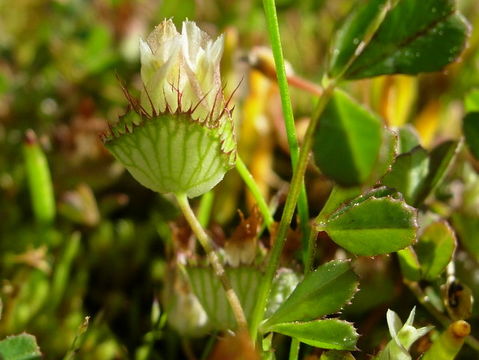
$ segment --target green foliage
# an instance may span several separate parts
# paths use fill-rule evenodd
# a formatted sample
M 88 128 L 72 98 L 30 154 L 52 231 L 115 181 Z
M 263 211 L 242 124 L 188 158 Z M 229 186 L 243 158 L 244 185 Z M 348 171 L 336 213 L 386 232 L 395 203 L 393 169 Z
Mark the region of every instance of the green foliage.
M 294 290 L 282 303 L 279 307 L 264 323 L 262 327 L 269 328 L 276 324 L 317 319 L 326 315 L 337 312 L 342 308 L 345 303 L 349 301 L 357 290 L 358 283 L 356 275 L 352 271 L 348 262 L 342 261 L 333 261 L 323 265 L 306 275 L 304 279 L 298 284 Z
M 441 274 L 451 260 L 456 247 L 456 241 L 454 231 L 444 222 L 436 222 L 425 228 L 418 241 L 415 247 L 419 262 L 421 266 L 422 277 L 427 280 L 433 280 Z
M 422 191 L 417 201 L 420 203 L 427 199 L 428 195 L 432 193 L 445 177 L 455 160 L 462 146 L 462 141 L 454 141 L 450 140 L 442 143 L 437 146 L 431 151 L 430 156 L 428 174 L 424 182 Z
M 360 53 L 357 58 L 353 58 L 353 54 L 358 51 L 367 29 L 370 25 L 370 20 L 377 21 L 374 17 L 381 13 L 384 1 L 370 1 L 365 7 L 360 8 L 353 21 L 354 27 L 346 30 L 347 36 L 341 38 L 344 44 L 338 45 L 337 51 L 345 49 L 352 62 L 346 71 L 344 76 L 349 79 L 358 79 L 387 74 L 417 74 L 423 72 L 439 71 L 447 65 L 456 60 L 464 48 L 469 29 L 467 22 L 455 9 L 455 0 L 427 0 L 423 1 L 407 0 L 399 1 L 390 1 L 392 8 L 387 14 L 371 40 Z M 333 61 L 333 70 L 338 66 Z M 350 22 L 346 25 L 351 27 Z
M 419 136 L 416 130 L 411 125 L 407 125 L 399 128 L 399 154 L 408 153 L 418 146 L 420 145 L 420 141 Z
M 315 134 L 313 149 L 316 161 L 322 172 L 336 181 L 339 185 L 352 186 L 362 184 L 370 177 L 377 160 L 381 146 L 383 130 L 380 119 L 363 108 L 344 92 L 337 90 L 320 118 L 319 126 Z
M 401 269 L 402 275 L 403 273 L 404 278 L 413 281 L 419 281 L 421 277 L 421 266 L 418 259 L 417 254 L 411 246 L 399 251 L 398 252 L 398 257 Z
M 351 202 L 346 207 L 331 215 L 325 223 L 318 224 L 319 229 L 326 231 L 333 241 L 352 253 L 358 255 L 371 256 L 394 252 L 404 248 L 412 243 L 415 239 L 416 227 L 416 213 L 414 209 L 403 202 L 392 197 L 378 198 L 373 196 L 364 200 L 360 198 Z
M 339 75 L 350 66 L 350 63 L 358 49 L 362 40 L 367 38 L 374 32 L 384 19 L 385 14 L 391 4 L 391 0 L 371 0 L 364 4 L 359 5 L 349 17 L 338 31 L 332 45 L 332 51 L 330 65 L 330 76 L 335 77 Z
M 465 111 L 468 112 L 475 112 L 479 111 L 479 89 L 475 89 L 475 90 L 470 91 L 467 95 L 465 99 Z
M 464 117 L 463 122 L 463 131 L 468 147 L 473 155 L 477 160 L 479 157 L 479 112 L 470 112 Z
M 41 354 L 37 344 L 36 339 L 32 335 L 26 334 L 20 334 L 22 335 L 10 336 L 0 342 L 0 358 L 3 360 L 38 360 L 42 358 L 42 354 Z
M 400 154 L 393 165 L 391 171 L 385 175 L 381 181 L 383 184 L 393 188 L 402 193 L 407 203 L 413 206 L 417 206 L 423 202 L 429 195 L 440 183 L 449 169 L 461 147 L 461 143 L 456 141 L 446 141 L 433 149 L 430 154 L 424 149 L 418 146 L 406 153 Z
M 383 184 L 394 188 L 403 194 L 406 202 L 412 205 L 416 203 L 422 188 L 422 185 L 427 177 L 429 161 L 427 151 L 420 147 L 416 147 L 409 152 L 398 156 L 390 172 L 386 174 L 382 180 Z
M 355 350 L 358 337 L 357 333 L 353 326 L 348 322 L 334 319 L 327 319 L 305 322 L 300 322 L 280 323 L 270 326 L 268 330 L 293 337 L 306 344 L 326 349 L 347 350 Z
M 451 227 L 444 221 L 437 221 L 427 226 L 422 232 L 416 244 L 412 247 L 402 250 L 398 254 L 402 272 L 405 277 L 412 281 L 417 281 L 421 279 L 432 281 L 439 277 L 452 259 L 456 248 L 456 239 L 455 234 Z
M 461 240 L 462 245 L 467 249 L 474 258 L 479 259 L 479 222 L 477 217 L 466 214 L 456 213 L 452 217 L 453 223 L 456 230 Z

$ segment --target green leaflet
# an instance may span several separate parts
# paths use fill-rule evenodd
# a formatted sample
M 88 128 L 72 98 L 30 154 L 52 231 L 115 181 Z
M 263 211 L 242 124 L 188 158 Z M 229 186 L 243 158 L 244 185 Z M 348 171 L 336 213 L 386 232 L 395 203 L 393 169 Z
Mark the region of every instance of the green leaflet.
M 463 143 L 455 141 L 445 141 L 432 150 L 430 154 L 424 149 L 419 146 L 415 147 L 409 152 L 399 155 L 392 166 L 391 171 L 384 176 L 381 182 L 385 185 L 395 189 L 402 193 L 407 203 L 413 206 L 417 206 L 423 202 L 436 188 L 441 182 L 453 163 Z
M 382 182 L 385 185 L 395 189 L 402 193 L 407 203 L 412 205 L 415 204 L 420 193 L 424 182 L 428 174 L 429 160 L 427 151 L 420 147 L 417 147 L 410 151 L 410 152 L 399 155 L 396 159 L 390 172 L 383 177 Z
M 452 214 L 452 223 L 457 233 L 461 243 L 468 252 L 479 262 L 479 218 L 476 216 L 457 212 L 457 213 Z
M 443 142 L 437 146 L 430 152 L 429 159 L 430 159 L 429 164 L 428 174 L 425 180 L 423 188 L 417 200 L 417 205 L 426 200 L 429 195 L 433 192 L 442 181 L 455 161 L 458 154 L 462 147 L 462 141 L 456 141 L 451 140 Z
M 387 74 L 417 74 L 423 72 L 439 71 L 449 64 L 455 61 L 464 49 L 469 30 L 468 22 L 456 11 L 455 0 L 399 0 L 386 16 L 370 41 L 346 70 L 344 77 L 348 79 L 358 79 Z M 347 30 L 348 36 L 339 37 L 340 42 L 335 44 L 335 50 L 344 53 L 334 57 L 330 71 L 334 77 L 344 61 L 343 57 L 353 59 L 350 55 L 357 51 L 369 25 L 367 17 L 378 12 L 378 1 L 372 0 L 364 8 L 360 8 L 355 16 L 356 28 Z M 352 27 L 347 21 L 346 27 Z
M 387 10 L 390 4 L 390 0 L 370 0 L 368 3 L 357 6 L 355 10 L 336 33 L 332 46 L 330 65 L 330 76 L 335 77 L 339 75 L 346 67 L 363 40 L 370 34 L 374 32 L 383 20 Z
M 479 159 L 479 112 L 471 112 L 466 115 L 463 120 L 463 133 L 465 137 L 466 142 L 469 149 L 476 159 Z
M 354 199 L 350 205 L 334 214 L 324 223 L 317 224 L 319 230 L 325 230 L 333 241 L 353 254 L 360 255 L 372 256 L 394 252 L 404 248 L 412 244 L 416 236 L 416 210 L 402 201 L 389 196 L 382 198 L 371 197 L 356 203 Z
M 270 318 L 265 321 L 264 325 L 265 329 L 275 324 L 316 319 L 329 314 L 337 312 L 343 307 L 345 303 L 351 299 L 357 290 L 358 282 L 357 277 L 351 269 L 349 261 L 332 261 L 323 265 L 306 275 L 303 281 L 298 284 L 294 290 Z
M 0 358 L 3 360 L 34 360 L 41 359 L 42 355 L 39 349 L 34 336 L 25 333 L 18 335 L 14 336 L 10 336 L 0 342 Z
M 368 180 L 372 174 L 380 156 L 383 141 L 388 141 L 392 139 L 383 136 L 384 129 L 379 118 L 364 108 L 343 91 L 336 90 L 333 97 L 326 107 L 321 117 L 314 136 L 313 150 L 315 161 L 323 173 L 331 178 L 339 184 L 345 186 L 353 186 L 362 184 Z
M 474 89 L 468 93 L 465 99 L 465 108 L 466 112 L 478 112 L 479 110 L 479 89 Z
M 420 265 L 422 278 L 428 280 L 432 280 L 442 273 L 451 260 L 456 247 L 456 240 L 454 232 L 450 226 L 445 221 L 434 223 L 428 226 L 421 235 L 415 248 Z
M 408 153 L 416 147 L 420 145 L 420 139 L 418 134 L 415 128 L 412 125 L 408 124 L 399 129 L 399 154 Z
M 280 323 L 271 326 L 267 330 L 293 337 L 306 344 L 317 347 L 326 349 L 345 350 L 356 350 L 356 343 L 359 336 L 353 326 L 348 322 L 336 319 L 326 319 L 307 322 Z
M 405 278 L 411 281 L 416 281 L 420 280 L 421 276 L 421 270 L 419 261 L 417 255 L 412 246 L 411 246 L 397 252 L 400 266 L 402 274 Z

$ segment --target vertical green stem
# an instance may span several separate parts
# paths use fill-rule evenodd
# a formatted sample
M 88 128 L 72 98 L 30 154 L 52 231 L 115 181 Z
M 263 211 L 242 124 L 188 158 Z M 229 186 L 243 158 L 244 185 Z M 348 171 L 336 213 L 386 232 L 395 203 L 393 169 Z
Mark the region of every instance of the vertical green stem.
M 86 333 L 88 329 L 90 316 L 87 316 L 82 323 L 78 329 L 72 344 L 70 348 L 63 359 L 64 360 L 72 360 L 76 358 L 76 355 L 79 351 L 84 342 L 86 337 Z
M 72 263 L 80 250 L 81 242 L 81 234 L 78 232 L 74 232 L 68 242 L 66 242 L 62 255 L 57 260 L 51 282 L 50 295 L 51 300 L 49 301 L 48 306 L 52 309 L 56 309 L 58 305 L 63 299 L 68 285 L 71 281 Z
M 210 334 L 210 335 L 205 346 L 204 346 L 200 360 L 207 360 L 209 357 L 213 349 L 213 347 L 218 338 L 218 333 L 217 331 L 212 334 Z
M 219 279 L 226 293 L 227 299 L 231 307 L 239 328 L 247 328 L 247 323 L 246 318 L 240 302 L 230 282 L 222 265 L 219 260 L 217 253 L 214 250 L 211 241 L 196 217 L 185 194 L 175 194 L 177 199 L 178 204 L 191 228 L 204 250 L 213 268 L 216 275 Z
M 271 226 L 274 222 L 273 217 L 265 200 L 261 193 L 260 189 L 254 180 L 253 177 L 242 160 L 238 154 L 236 161 L 236 168 L 238 172 L 252 194 L 256 201 L 259 209 L 263 217 L 265 223 L 268 229 L 271 230 Z
M 310 151 L 312 146 L 314 132 L 320 117 L 331 97 L 336 84 L 332 82 L 324 92 L 323 96 L 320 98 L 313 116 L 307 130 L 297 166 L 294 171 L 289 192 L 273 246 L 270 253 L 265 274 L 259 287 L 258 294 L 258 298 L 253 311 L 252 320 L 250 324 L 250 332 L 252 339 L 256 338 L 258 331 L 260 322 L 262 321 L 268 296 L 275 273 L 278 266 L 280 257 L 286 238 L 287 233 L 301 189 L 304 175 L 307 165 Z
M 300 343 L 298 339 L 294 338 L 292 338 L 290 348 L 289 356 L 289 360 L 297 360 L 299 355 Z
M 213 190 L 211 190 L 202 195 L 199 206 L 198 211 L 198 220 L 202 227 L 207 227 L 210 220 L 211 211 L 213 204 L 214 198 L 214 194 Z
M 286 74 L 283 55 L 275 3 L 275 0 L 263 0 L 263 3 L 269 35 L 275 63 L 277 79 L 280 93 L 284 120 L 293 169 L 297 167 L 299 156 L 299 147 L 297 139 L 293 112 L 289 92 L 288 82 Z M 301 179 L 301 186 L 298 204 L 298 211 L 304 246 L 306 247 L 305 241 L 308 239 L 309 227 L 309 213 L 306 190 L 303 179 Z
M 304 259 L 304 271 L 305 275 L 309 273 L 312 269 L 312 266 L 315 253 L 314 249 L 318 232 L 314 227 L 310 231 L 308 243 L 308 247 L 305 258 Z

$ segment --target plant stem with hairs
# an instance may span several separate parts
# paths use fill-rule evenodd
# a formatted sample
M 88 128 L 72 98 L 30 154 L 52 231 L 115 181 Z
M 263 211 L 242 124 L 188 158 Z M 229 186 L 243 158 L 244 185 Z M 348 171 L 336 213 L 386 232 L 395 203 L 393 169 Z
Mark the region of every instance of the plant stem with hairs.
M 187 196 L 184 194 L 175 194 L 178 204 L 191 228 L 204 250 L 214 270 L 215 275 L 218 277 L 226 293 L 227 299 L 230 305 L 239 328 L 243 329 L 247 328 L 247 323 L 245 315 L 238 297 L 231 285 L 224 268 L 221 263 L 217 254 L 214 250 L 212 242 L 199 222 L 190 206 Z

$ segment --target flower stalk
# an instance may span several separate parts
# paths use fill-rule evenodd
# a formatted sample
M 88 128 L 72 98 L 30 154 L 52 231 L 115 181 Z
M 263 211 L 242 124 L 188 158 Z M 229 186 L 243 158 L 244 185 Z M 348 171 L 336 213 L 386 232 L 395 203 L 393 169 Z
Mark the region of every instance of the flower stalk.
M 228 279 L 224 268 L 219 260 L 217 253 L 214 250 L 212 243 L 210 239 L 199 222 L 190 206 L 187 196 L 184 194 L 175 194 L 178 204 L 191 228 L 204 250 L 214 270 L 215 274 L 220 281 L 226 293 L 227 299 L 230 305 L 239 328 L 242 329 L 247 329 L 247 321 L 240 302 Z

